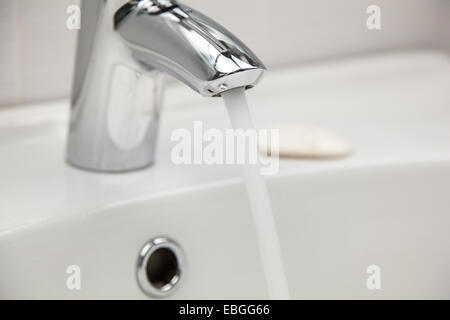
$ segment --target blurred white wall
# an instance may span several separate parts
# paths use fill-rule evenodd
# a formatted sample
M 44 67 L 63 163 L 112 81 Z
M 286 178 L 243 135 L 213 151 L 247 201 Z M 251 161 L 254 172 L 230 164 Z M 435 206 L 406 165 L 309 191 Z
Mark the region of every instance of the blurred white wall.
M 0 0 L 0 105 L 18 104 L 47 99 L 63 97 L 67 96 L 70 89 L 70 80 L 72 71 L 73 57 L 76 39 L 76 33 L 66 29 L 66 9 L 69 4 L 79 1 L 67 0 Z
M 264 0 L 184 0 L 184 2 L 197 8 L 216 19 L 244 40 L 263 60 L 270 68 L 285 65 L 339 56 L 384 50 L 446 46 L 450 51 L 450 0 L 286 0 L 282 1 Z M 66 9 L 69 4 L 77 4 L 79 0 L 0 0 L 0 106 L 27 103 L 34 101 L 67 97 L 70 90 L 71 78 L 76 37 L 76 32 L 66 29 Z M 378 4 L 382 9 L 382 31 L 369 31 L 366 27 L 366 8 L 371 4 Z
M 443 0 L 444 2 L 441 20 L 443 24 L 443 26 L 441 27 L 443 34 L 441 38 L 444 46 L 450 54 L 450 0 Z

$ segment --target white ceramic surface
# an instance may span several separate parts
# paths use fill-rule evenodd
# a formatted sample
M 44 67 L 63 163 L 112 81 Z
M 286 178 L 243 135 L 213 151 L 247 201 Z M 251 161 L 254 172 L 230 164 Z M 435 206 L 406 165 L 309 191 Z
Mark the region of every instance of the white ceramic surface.
M 346 159 L 322 161 L 306 160 L 282 160 L 279 175 L 268 179 L 282 245 L 282 251 L 292 298 L 450 298 L 450 279 L 446 274 L 450 267 L 450 138 L 450 57 L 440 52 L 425 51 L 421 52 L 400 52 L 268 73 L 261 85 L 248 93 L 256 126 L 264 127 L 271 123 L 285 123 L 291 125 L 314 125 L 329 129 L 347 138 L 355 147 L 355 154 Z M 266 298 L 267 294 L 258 255 L 256 235 L 238 168 L 222 166 L 174 166 L 170 160 L 170 132 L 181 127 L 192 129 L 193 120 L 203 120 L 206 127 L 229 128 L 229 123 L 221 100 L 201 98 L 184 87 L 174 86 L 168 89 L 156 166 L 144 171 L 117 175 L 88 173 L 67 166 L 64 161 L 65 137 L 67 130 L 68 102 L 64 101 L 0 110 L 0 298 L 146 298 L 135 281 L 135 263 L 140 248 L 147 240 L 163 234 L 177 240 L 185 250 L 188 266 L 184 283 L 172 298 Z M 382 291 L 369 291 L 366 287 L 366 267 L 378 264 L 382 269 Z M 70 291 L 66 287 L 68 265 L 79 265 L 82 271 L 82 287 L 80 291 Z

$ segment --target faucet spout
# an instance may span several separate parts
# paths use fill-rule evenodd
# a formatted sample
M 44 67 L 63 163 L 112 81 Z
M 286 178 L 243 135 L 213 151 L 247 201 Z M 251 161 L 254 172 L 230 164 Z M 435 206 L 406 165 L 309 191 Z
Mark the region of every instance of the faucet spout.
M 122 172 L 146 168 L 154 162 L 157 137 L 163 93 L 163 74 L 171 75 L 202 95 L 208 97 L 219 97 L 224 92 L 238 87 L 251 88 L 259 82 L 265 70 L 264 65 L 248 47 L 222 26 L 199 12 L 174 0 L 82 0 L 81 17 L 82 28 L 79 33 L 77 54 L 72 95 L 72 106 L 67 151 L 67 162 L 76 167 L 98 172 Z
M 125 4 L 115 15 L 115 28 L 128 46 L 137 60 L 173 76 L 204 96 L 220 96 L 222 92 L 239 87 L 250 88 L 257 84 L 263 74 L 265 67 L 255 54 L 236 37 L 219 24 L 196 10 L 173 1 L 165 1 L 156 6 L 154 1 L 136 1 Z

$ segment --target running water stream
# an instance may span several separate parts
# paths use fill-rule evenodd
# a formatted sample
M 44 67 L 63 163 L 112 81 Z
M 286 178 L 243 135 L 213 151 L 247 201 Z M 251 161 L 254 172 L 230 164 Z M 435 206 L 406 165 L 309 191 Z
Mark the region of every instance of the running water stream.
M 261 261 L 268 289 L 270 299 L 285 300 L 289 299 L 289 294 L 287 282 L 282 261 L 278 234 L 266 183 L 260 172 L 260 165 L 255 165 L 247 164 L 242 166 L 242 173 L 245 183 L 256 229 L 260 252 Z M 226 92 L 222 94 L 232 125 L 236 129 L 253 130 L 252 121 L 247 102 L 244 88 L 237 88 Z

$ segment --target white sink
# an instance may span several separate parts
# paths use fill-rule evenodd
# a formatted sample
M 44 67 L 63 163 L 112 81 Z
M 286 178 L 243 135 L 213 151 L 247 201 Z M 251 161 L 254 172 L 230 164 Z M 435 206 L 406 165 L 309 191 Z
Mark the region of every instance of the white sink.
M 279 174 L 268 179 L 281 242 L 281 248 L 292 298 L 450 298 L 450 278 L 445 275 L 450 266 L 450 128 L 450 57 L 440 52 L 422 51 L 418 52 L 401 52 L 270 72 L 258 88 L 248 91 L 256 126 L 263 127 L 270 123 L 320 126 L 338 133 L 353 143 L 356 153 L 347 159 L 322 161 L 304 160 L 281 160 Z M 67 101 L 0 110 L 0 298 L 146 298 L 136 283 L 135 268 L 138 253 L 145 242 L 157 236 L 167 236 L 176 240 L 186 253 L 187 269 L 179 289 L 170 298 L 185 299 L 206 298 L 268 298 L 253 224 L 245 191 L 237 168 L 229 166 L 174 166 L 170 160 L 172 130 L 182 127 L 192 129 L 193 120 L 203 120 L 206 127 L 229 128 L 229 123 L 221 100 L 201 98 L 184 87 L 173 86 L 168 90 L 156 166 L 144 171 L 117 175 L 89 173 L 72 168 L 64 163 L 65 143 L 69 105 Z M 72 265 L 81 267 L 81 290 L 68 290 L 66 268 Z M 366 268 L 372 265 L 381 267 L 381 290 L 368 290 Z

